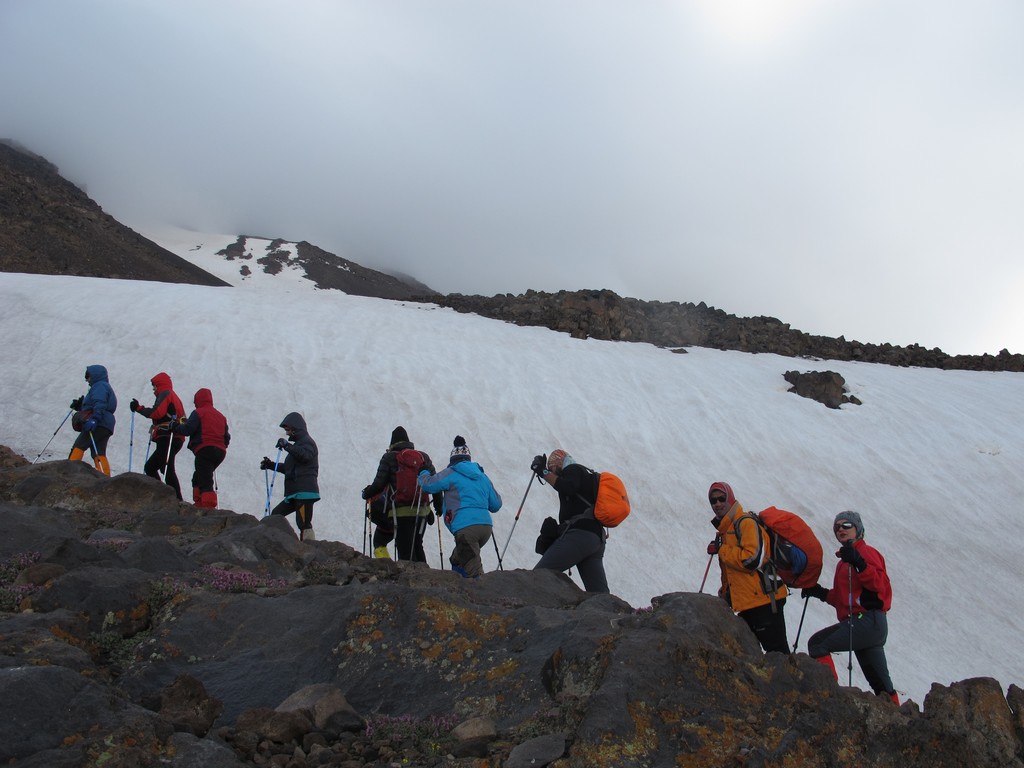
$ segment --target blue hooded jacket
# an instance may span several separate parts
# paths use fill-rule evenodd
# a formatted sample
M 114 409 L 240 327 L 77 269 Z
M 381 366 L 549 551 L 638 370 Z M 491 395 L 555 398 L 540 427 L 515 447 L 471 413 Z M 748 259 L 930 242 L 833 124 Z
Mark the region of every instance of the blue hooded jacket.
M 499 511 L 502 503 L 501 498 L 479 464 L 466 460 L 452 464 L 434 475 L 424 469 L 417 480 L 425 492 L 432 493 L 443 492 L 443 516 L 445 524 L 453 534 L 470 525 L 493 525 L 490 513 Z
M 108 381 L 108 372 L 104 365 L 89 365 L 86 370 L 90 387 L 82 402 L 81 410 L 92 410 L 92 418 L 96 420 L 97 425 L 105 428 L 113 433 L 115 425 L 115 418 L 114 413 L 117 406 L 117 400 L 114 392 Z

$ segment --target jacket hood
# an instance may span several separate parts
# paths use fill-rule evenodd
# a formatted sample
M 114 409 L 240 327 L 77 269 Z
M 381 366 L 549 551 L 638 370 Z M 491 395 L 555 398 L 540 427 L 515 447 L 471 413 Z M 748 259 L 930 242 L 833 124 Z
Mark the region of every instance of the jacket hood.
M 736 502 L 736 498 L 732 488 L 728 483 L 719 481 L 711 484 L 708 493 L 709 500 L 713 491 L 718 491 L 725 494 L 726 500 L 727 508 L 731 508 Z
M 201 388 L 194 394 L 194 403 L 197 407 L 208 406 L 213 406 L 213 399 L 211 390 L 207 388 Z
M 300 432 L 306 432 L 306 423 L 302 415 L 297 412 L 291 412 L 283 419 L 279 426 L 282 427 L 288 426 Z
M 151 382 L 158 392 L 168 391 L 173 389 L 171 377 L 166 372 L 161 372 L 152 377 Z
M 475 462 L 467 460 L 465 461 L 460 461 L 454 464 L 450 465 L 452 470 L 470 479 L 477 479 L 485 474 L 481 466 Z
M 102 365 L 88 365 L 86 371 L 86 376 L 91 384 L 103 381 L 107 381 L 108 377 L 107 369 Z

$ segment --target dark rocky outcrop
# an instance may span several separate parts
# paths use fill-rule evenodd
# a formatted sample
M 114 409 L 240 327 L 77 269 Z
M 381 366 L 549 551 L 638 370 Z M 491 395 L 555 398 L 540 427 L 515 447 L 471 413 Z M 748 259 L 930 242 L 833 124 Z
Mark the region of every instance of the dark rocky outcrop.
M 763 655 L 748 628 L 716 597 L 700 594 L 669 593 L 639 612 L 614 596 L 583 593 L 561 573 L 501 570 L 471 581 L 421 565 L 369 559 L 338 541 L 298 542 L 286 521 L 181 505 L 167 486 L 143 476 L 103 477 L 80 461 L 29 465 L 0 450 L 0 762 L 22 766 L 382 766 L 685 766 L 1024 766 L 1024 691 L 983 678 L 932 688 L 922 710 L 837 686 L 825 668 L 805 655 Z
M 253 260 L 247 248 L 247 236 L 240 236 L 237 240 L 217 253 L 226 260 L 240 262 L 239 273 L 244 276 L 258 269 L 272 275 L 280 273 L 285 267 L 302 269 L 306 277 L 320 289 L 340 290 L 348 294 L 390 299 L 405 300 L 413 298 L 428 299 L 439 294 L 425 285 L 405 276 L 397 277 L 364 267 L 304 241 L 295 244 L 295 255 L 285 246 L 287 241 L 276 239 L 270 242 L 265 255 Z
M 141 280 L 216 286 L 226 286 L 223 281 L 145 238 L 108 215 L 78 187 L 61 177 L 56 167 L 44 159 L 8 142 L 0 141 L 0 271 L 11 272 Z
M 788 371 L 784 375 L 785 380 L 793 385 L 789 391 L 801 396 L 815 400 L 830 408 L 837 409 L 844 403 L 860 405 L 861 401 L 857 398 L 846 395 L 845 380 L 840 374 L 830 371 L 821 372 L 815 371 L 808 372 Z
M 540 326 L 567 333 L 575 337 L 622 341 L 645 342 L 679 351 L 692 346 L 816 359 L 852 360 L 902 366 L 995 371 L 1024 371 L 1024 354 L 1011 354 L 1005 350 L 996 355 L 948 355 L 937 348 L 929 350 L 918 345 L 903 347 L 886 344 L 874 344 L 806 334 L 773 317 L 738 317 L 704 304 L 649 301 L 621 297 L 608 289 L 550 293 L 531 291 L 519 295 L 503 294 L 490 297 L 455 294 L 424 299 L 464 312 L 477 314 L 525 326 Z

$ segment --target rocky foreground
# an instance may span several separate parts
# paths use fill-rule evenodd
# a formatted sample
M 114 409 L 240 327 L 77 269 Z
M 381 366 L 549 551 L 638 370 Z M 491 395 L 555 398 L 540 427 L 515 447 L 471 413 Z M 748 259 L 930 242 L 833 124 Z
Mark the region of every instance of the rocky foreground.
M 837 686 L 824 668 L 806 656 L 763 655 L 745 625 L 715 596 L 681 593 L 661 596 L 651 609 L 638 611 L 613 596 L 585 594 L 560 573 L 524 571 L 493 572 L 474 582 L 420 565 L 368 559 L 342 542 L 299 542 L 286 521 L 178 504 L 167 487 L 138 473 L 106 478 L 80 461 L 32 465 L 0 449 L 0 764 L 20 766 L 168 766 L 194 768 L 345 766 L 601 767 L 606 766 L 1024 766 L 1024 691 L 983 678 L 932 688 L 922 710 Z

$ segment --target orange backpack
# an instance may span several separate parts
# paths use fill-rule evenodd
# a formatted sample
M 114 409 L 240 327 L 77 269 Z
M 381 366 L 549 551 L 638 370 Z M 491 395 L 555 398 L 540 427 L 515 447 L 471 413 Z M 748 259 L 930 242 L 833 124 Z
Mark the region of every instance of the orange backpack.
M 594 516 L 604 527 L 616 527 L 631 513 L 630 504 L 626 490 L 622 481 L 617 475 L 609 472 L 599 473 L 597 494 L 594 506 Z

